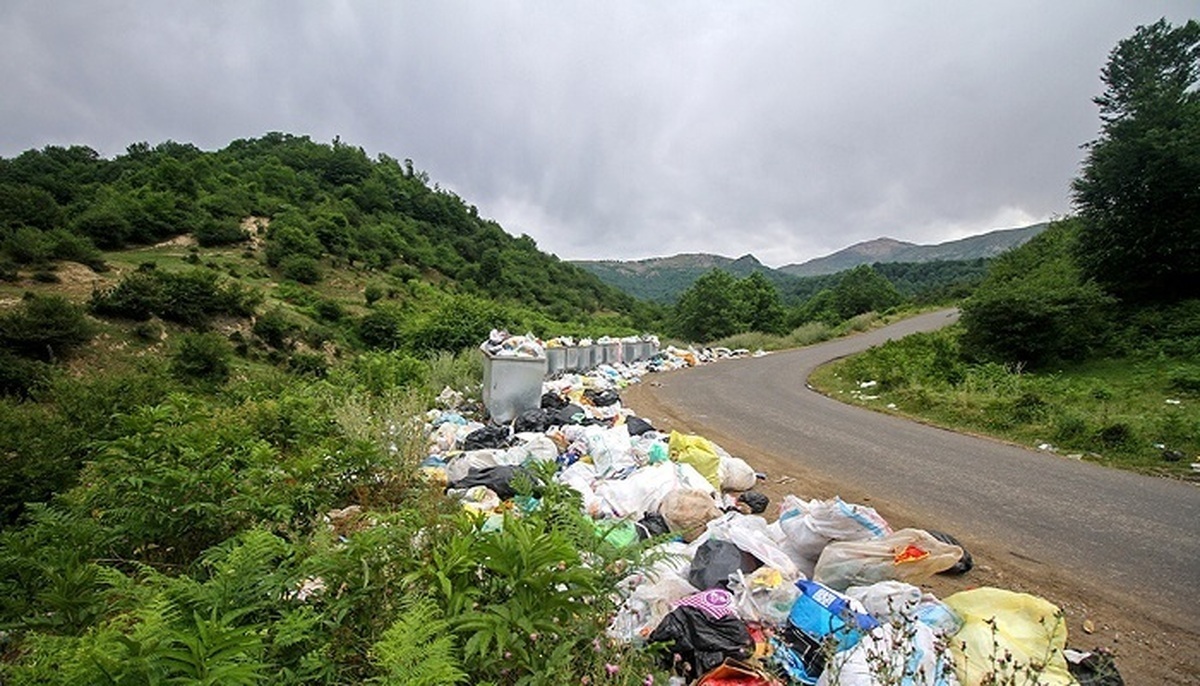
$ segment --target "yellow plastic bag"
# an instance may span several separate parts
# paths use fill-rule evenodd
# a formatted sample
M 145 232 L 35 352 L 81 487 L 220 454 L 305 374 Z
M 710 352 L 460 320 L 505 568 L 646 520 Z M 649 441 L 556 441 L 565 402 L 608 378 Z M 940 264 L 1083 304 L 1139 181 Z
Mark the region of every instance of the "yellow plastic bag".
M 680 463 L 689 464 L 695 468 L 713 487 L 719 491 L 721 487 L 720 474 L 720 458 L 710 442 L 702 436 L 682 434 L 676 431 L 672 431 L 668 445 L 671 458 Z
M 962 629 L 949 640 L 958 678 L 963 686 L 977 686 L 984 683 L 1007 683 L 1014 677 L 1018 683 L 1035 684 L 1039 686 L 1071 686 L 1078 684 L 1069 672 L 1063 652 L 1066 643 L 1067 627 L 1060 610 L 1054 604 L 1035 596 L 987 587 L 956 593 L 943 600 L 964 622 Z

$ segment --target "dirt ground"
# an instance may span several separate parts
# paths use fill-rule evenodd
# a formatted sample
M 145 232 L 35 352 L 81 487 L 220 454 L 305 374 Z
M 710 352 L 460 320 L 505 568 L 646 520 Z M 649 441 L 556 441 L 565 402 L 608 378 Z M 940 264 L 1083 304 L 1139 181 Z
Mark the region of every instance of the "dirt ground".
M 1052 602 L 1064 610 L 1068 629 L 1068 646 L 1080 650 L 1106 649 L 1114 653 L 1124 682 L 1132 686 L 1200 684 L 1200 634 L 1183 630 L 1142 611 L 1130 599 L 1123 602 L 1117 591 L 1101 596 L 1088 593 L 1072 584 L 1069 572 L 1030 560 L 1023 560 L 999 541 L 989 545 L 974 544 L 969 550 L 975 561 L 974 569 L 961 577 L 937 576 L 923 586 L 939 598 L 974 587 L 990 586 L 1037 595 Z M 847 484 L 833 483 L 820 475 L 802 470 L 785 455 L 766 453 L 739 439 L 709 430 L 703 423 L 676 414 L 655 396 L 652 376 L 622 392 L 622 402 L 662 431 L 676 430 L 703 435 L 768 475 L 757 489 L 770 497 L 772 503 L 765 514 L 772 521 L 777 513 L 776 506 L 788 493 L 807 498 L 828 498 L 838 495 L 850 502 L 860 502 L 874 507 L 894 527 L 937 528 L 917 520 L 901 503 L 881 502 Z M 1200 612 L 1200 598 L 1185 598 L 1179 601 Z M 1200 560 L 1195 571 L 1200 575 Z

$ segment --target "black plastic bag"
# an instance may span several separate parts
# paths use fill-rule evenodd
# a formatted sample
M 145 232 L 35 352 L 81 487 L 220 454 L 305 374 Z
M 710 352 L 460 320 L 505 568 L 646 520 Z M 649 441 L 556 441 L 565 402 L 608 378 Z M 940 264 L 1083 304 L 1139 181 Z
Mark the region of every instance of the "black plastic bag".
M 746 506 L 749 510 L 751 514 L 759 514 L 765 511 L 769 503 L 769 497 L 757 491 L 747 491 L 740 494 L 737 499 L 739 503 Z
M 597 407 L 603 407 L 615 404 L 620 401 L 619 394 L 615 391 L 611 390 L 597 391 L 593 389 L 584 390 L 584 395 L 589 401 L 593 405 Z
M 660 513 L 646 513 L 635 525 L 639 539 L 646 539 L 665 534 L 670 532 L 669 526 L 664 518 Z
M 540 405 L 541 409 L 551 412 L 561 409 L 569 404 L 567 400 L 557 393 L 552 391 L 548 391 L 541 396 Z
M 513 431 L 516 433 L 529 432 L 535 432 L 540 433 L 545 431 L 550 423 L 550 418 L 547 412 L 542 409 L 532 409 L 523 412 L 514 419 L 513 424 Z
M 646 420 L 636 416 L 631 416 L 626 419 L 625 425 L 630 436 L 639 436 L 656 429 Z
M 939 573 L 949 575 L 957 575 L 965 573 L 969 571 L 973 568 L 973 559 L 971 555 L 963 545 L 955 538 L 950 534 L 938 531 L 928 531 L 929 534 L 939 541 L 952 545 L 959 546 L 963 552 L 956 564 L 948 569 Z
M 739 570 L 749 573 L 762 566 L 762 562 L 749 553 L 744 552 L 731 542 L 709 538 L 698 548 L 691 564 L 688 575 L 688 581 L 695 587 L 702 590 L 717 588 L 728 589 L 728 576 Z
M 690 606 L 681 606 L 669 613 L 648 637 L 649 643 L 666 643 L 670 652 L 664 655 L 664 662 L 668 668 L 673 666 L 678 673 L 693 678 L 699 677 L 722 663 L 726 658 L 745 659 L 753 653 L 753 643 L 744 621 L 732 615 L 719 619 L 714 619 L 701 610 Z M 674 655 L 679 655 L 679 662 L 675 661 Z
M 494 449 L 507 447 L 510 437 L 508 426 L 501 426 L 489 425 L 472 432 L 465 437 L 462 446 L 464 450 Z
M 465 489 L 477 486 L 484 486 L 495 492 L 502 500 L 512 499 L 518 492 L 513 486 L 514 479 L 521 476 L 530 480 L 533 486 L 534 496 L 538 494 L 540 483 L 527 471 L 521 468 L 507 465 L 470 469 L 465 477 L 449 484 L 447 488 L 458 489 Z
M 552 425 L 580 424 L 586 416 L 582 407 L 572 404 L 568 404 L 555 411 L 550 421 Z

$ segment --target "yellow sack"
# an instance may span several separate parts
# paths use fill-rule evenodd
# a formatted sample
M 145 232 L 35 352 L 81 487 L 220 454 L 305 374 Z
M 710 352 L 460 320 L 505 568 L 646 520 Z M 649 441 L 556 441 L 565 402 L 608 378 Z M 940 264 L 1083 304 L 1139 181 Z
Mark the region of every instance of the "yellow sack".
M 670 457 L 677 462 L 691 465 L 716 489 L 720 491 L 721 485 L 719 473 L 720 459 L 709 440 L 700 436 L 682 434 L 676 431 L 672 431 L 668 445 Z
M 949 640 L 958 678 L 963 686 L 977 686 L 984 683 L 1007 683 L 1015 677 L 1016 682 L 1040 686 L 1074 686 L 1078 682 L 1070 675 L 1063 652 L 1066 642 L 1067 626 L 1059 608 L 1045 600 L 1031 595 L 987 587 L 956 593 L 943 600 L 964 622 L 962 629 Z M 1006 652 L 1012 655 L 1012 662 L 1005 660 Z

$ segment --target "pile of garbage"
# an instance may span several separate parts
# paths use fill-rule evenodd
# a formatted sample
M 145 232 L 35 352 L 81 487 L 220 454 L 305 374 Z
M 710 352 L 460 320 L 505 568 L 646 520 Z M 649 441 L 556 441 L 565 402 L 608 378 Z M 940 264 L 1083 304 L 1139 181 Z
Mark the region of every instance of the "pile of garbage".
M 623 602 L 607 628 L 611 638 L 635 645 L 664 645 L 677 684 L 821 684 L 825 685 L 918 684 L 945 686 L 992 683 L 1005 674 L 1037 684 L 1122 684 L 1109 655 L 1066 650 L 1066 625 L 1058 608 L 1041 598 L 994 588 L 976 588 L 939 599 L 919 587 L 936 574 L 964 574 L 972 569 L 971 555 L 949 534 L 912 528 L 895 530 L 875 509 L 861 504 L 786 496 L 766 519 L 770 499 L 754 488 L 765 476 L 703 436 L 661 431 L 621 404 L 620 390 L 650 371 L 705 363 L 722 355 L 667 349 L 636 365 L 603 365 L 586 373 L 561 373 L 543 382 L 540 407 L 523 412 L 507 424 L 481 423 L 454 408 L 455 395 L 443 396 L 448 406 L 425 415 L 430 455 L 421 466 L 427 476 L 444 484 L 448 496 L 485 518 L 484 531 L 503 527 L 504 502 L 518 496 L 512 481 L 531 463 L 554 463 L 554 479 L 580 493 L 584 509 L 611 543 L 621 546 L 652 538 L 649 558 L 658 562 L 622 581 Z M 529 350 L 533 343 L 508 337 L 495 342 L 500 350 Z

